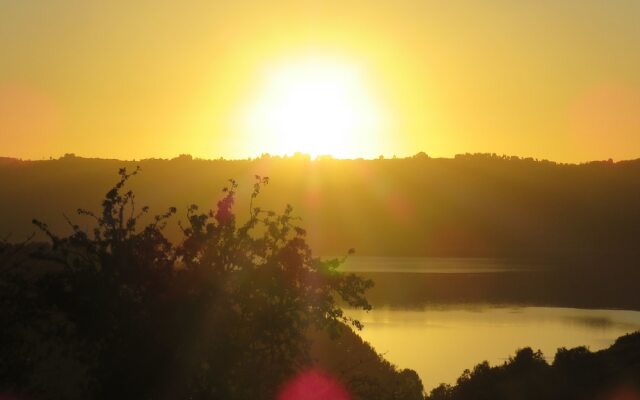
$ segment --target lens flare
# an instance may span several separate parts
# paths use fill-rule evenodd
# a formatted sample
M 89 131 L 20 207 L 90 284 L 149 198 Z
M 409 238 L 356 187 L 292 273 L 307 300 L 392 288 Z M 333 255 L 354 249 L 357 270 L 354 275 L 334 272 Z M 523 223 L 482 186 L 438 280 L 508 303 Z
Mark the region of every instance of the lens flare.
M 350 400 L 350 397 L 346 389 L 336 379 L 321 371 L 316 369 L 312 369 L 301 373 L 285 384 L 278 395 L 277 400 Z

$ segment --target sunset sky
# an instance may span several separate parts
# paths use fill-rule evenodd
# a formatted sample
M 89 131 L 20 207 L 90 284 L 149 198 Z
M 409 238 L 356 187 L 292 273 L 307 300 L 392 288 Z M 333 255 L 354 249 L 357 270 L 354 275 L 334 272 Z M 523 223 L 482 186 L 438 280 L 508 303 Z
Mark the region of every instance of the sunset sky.
M 447 156 L 467 152 L 493 152 L 571 162 L 612 158 L 617 160 L 640 157 L 640 0 L 439 1 L 413 0 L 321 1 L 169 1 L 0 0 L 0 156 L 40 159 L 72 152 L 83 156 L 133 159 L 176 156 L 182 152 L 205 158 L 235 158 L 299 151 L 345 157 L 405 156 L 423 151 L 432 156 Z

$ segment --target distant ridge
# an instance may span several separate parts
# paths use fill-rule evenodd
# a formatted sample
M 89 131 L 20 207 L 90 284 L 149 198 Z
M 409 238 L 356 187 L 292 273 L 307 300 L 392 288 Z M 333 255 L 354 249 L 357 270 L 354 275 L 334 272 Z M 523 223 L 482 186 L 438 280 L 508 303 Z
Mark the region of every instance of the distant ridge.
M 465 158 L 487 158 L 514 161 L 520 161 L 550 163 L 561 165 L 581 165 L 597 163 L 615 163 L 640 162 L 640 157 L 635 159 L 615 160 L 610 158 L 605 160 L 592 160 L 580 162 L 561 162 L 528 156 L 521 156 L 491 153 L 462 153 L 456 154 L 452 157 L 431 157 L 424 152 L 418 152 L 412 156 L 400 157 L 395 156 L 389 157 L 380 156 L 373 158 L 335 158 L 330 155 L 320 155 L 314 158 L 308 154 L 298 152 L 291 155 L 273 155 L 265 153 L 260 156 L 236 159 L 227 159 L 222 157 L 214 158 L 208 158 L 194 157 L 189 154 L 183 154 L 173 157 L 155 157 L 136 159 L 102 158 L 103 157 L 87 157 L 73 153 L 67 153 L 58 157 L 51 157 L 48 159 L 25 159 L 8 156 L 0 156 L 0 163 L 5 162 L 30 162 L 53 161 L 76 159 L 91 160 L 131 162 L 156 161 L 188 160 L 205 161 L 252 161 L 270 159 L 276 160 L 299 159 L 303 159 L 313 161 L 325 161 L 329 160 L 352 161 L 394 160 L 419 159 L 424 159 L 445 160 Z
M 354 246 L 359 255 L 388 256 L 429 256 L 600 259 L 613 257 L 623 260 L 637 260 L 640 253 L 640 159 L 620 161 L 611 160 L 572 164 L 492 154 L 465 154 L 450 158 L 433 158 L 421 153 L 412 157 L 365 160 L 346 160 L 324 157 L 314 160 L 300 154 L 290 157 L 264 156 L 249 160 L 203 160 L 184 155 L 171 159 L 149 159 L 134 161 L 84 158 L 69 154 L 54 160 L 24 161 L 7 157 L 0 157 L 0 238 L 10 234 L 13 241 L 25 237 L 35 230 L 30 224 L 32 218 L 48 221 L 54 230 L 68 229 L 63 213 L 78 223 L 89 224 L 88 220 L 74 216 L 77 207 L 96 209 L 108 188 L 114 182 L 118 168 L 140 166 L 143 172 L 131 182 L 139 204 L 147 204 L 158 213 L 170 206 L 179 207 L 178 219 L 183 219 L 186 208 L 193 203 L 209 209 L 220 196 L 220 190 L 231 177 L 240 183 L 239 209 L 241 216 L 248 206 L 248 193 L 253 184 L 254 174 L 272 178 L 257 202 L 263 208 L 281 209 L 290 203 L 312 235 L 310 242 L 321 254 L 342 254 Z M 175 222 L 167 228 L 170 235 L 180 234 Z

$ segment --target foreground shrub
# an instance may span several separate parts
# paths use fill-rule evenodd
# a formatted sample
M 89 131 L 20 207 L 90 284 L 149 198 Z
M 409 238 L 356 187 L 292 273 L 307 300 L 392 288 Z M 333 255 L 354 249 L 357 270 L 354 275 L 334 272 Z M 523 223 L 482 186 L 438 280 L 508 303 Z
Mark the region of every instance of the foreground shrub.
M 370 308 L 363 294 L 373 283 L 338 271 L 341 259 L 322 260 L 314 256 L 289 206 L 280 214 L 252 206 L 267 178 L 256 177 L 248 221 L 239 224 L 233 209 L 237 184 L 232 180 L 214 209 L 203 213 L 194 205 L 188 208 L 183 240 L 172 244 L 162 232 L 167 222 L 177 211 L 174 207 L 150 219 L 148 207 L 137 208 L 134 192 L 126 190 L 127 181 L 139 172 L 122 170 L 117 184 L 105 194 L 100 213 L 79 209 L 78 213 L 93 220 L 94 229 L 86 230 L 70 220 L 71 235 L 59 236 L 40 221 L 33 221 L 50 239 L 50 245 L 39 249 L 35 259 L 2 261 L 0 322 L 3 327 L 1 340 L 0 383 L 4 393 L 42 398 L 272 399 L 280 384 L 310 363 L 309 329 L 337 335 L 345 323 L 360 329 L 361 323 L 346 316 L 337 301 L 355 308 Z

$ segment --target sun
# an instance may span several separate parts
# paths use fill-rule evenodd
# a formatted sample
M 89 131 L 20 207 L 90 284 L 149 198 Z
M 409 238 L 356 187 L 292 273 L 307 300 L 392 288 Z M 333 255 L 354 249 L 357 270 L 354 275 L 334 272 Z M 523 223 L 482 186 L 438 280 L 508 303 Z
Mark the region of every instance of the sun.
M 243 116 L 244 128 L 250 141 L 262 152 L 282 155 L 300 152 L 316 157 L 320 155 L 330 155 L 337 158 L 351 158 L 368 156 L 377 148 L 384 122 L 383 114 L 368 86 L 363 71 L 352 64 L 328 59 L 306 58 L 279 65 L 266 73 L 258 91 Z

